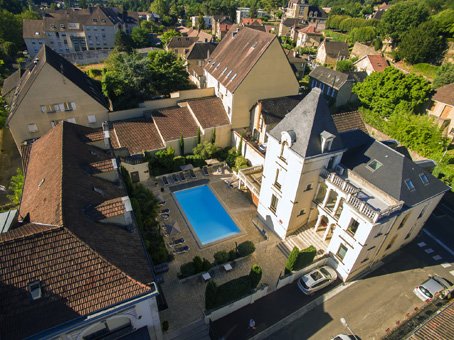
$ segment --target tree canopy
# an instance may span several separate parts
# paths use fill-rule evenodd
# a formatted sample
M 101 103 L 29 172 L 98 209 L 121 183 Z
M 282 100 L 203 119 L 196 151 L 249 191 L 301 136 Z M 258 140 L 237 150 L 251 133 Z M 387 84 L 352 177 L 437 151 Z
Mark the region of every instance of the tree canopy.
M 433 83 L 433 87 L 436 88 L 449 84 L 454 83 L 454 64 L 448 63 L 443 65 L 437 70 L 436 76 Z
M 181 33 L 173 29 L 169 29 L 171 30 L 168 30 L 161 35 L 161 40 L 163 44 L 163 46 L 166 46 L 170 41 L 173 37 L 177 36 L 181 36 Z

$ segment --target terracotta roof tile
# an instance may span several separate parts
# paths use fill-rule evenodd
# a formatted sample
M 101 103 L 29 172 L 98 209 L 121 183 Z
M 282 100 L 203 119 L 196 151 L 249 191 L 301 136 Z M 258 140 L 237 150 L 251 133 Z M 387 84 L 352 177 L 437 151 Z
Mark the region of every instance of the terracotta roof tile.
M 415 340 L 438 339 L 452 339 L 454 332 L 454 302 L 451 303 L 438 313 L 437 313 L 430 319 L 413 333 L 408 339 Z
M 107 218 L 119 216 L 124 215 L 126 211 L 125 206 L 121 197 L 105 201 L 98 205 L 94 207 L 90 213 L 95 220 L 101 220 Z
M 196 136 L 198 127 L 196 122 L 189 111 L 187 107 L 172 107 L 154 111 L 152 114 L 153 119 L 162 137 L 166 141 L 170 141 L 179 139 L 181 135 L 186 138 Z
M 0 235 L 0 266 L 2 270 L 0 293 L 0 324 L 0 338 L 17 339 L 31 336 L 41 331 L 81 316 L 85 316 L 98 310 L 151 291 L 149 287 L 133 279 L 105 260 L 68 230 L 62 227 L 29 224 Z M 41 285 L 42 297 L 33 301 L 28 290 L 29 283 L 38 280 Z
M 89 167 L 96 172 L 110 172 L 115 170 L 116 169 L 114 166 L 115 159 L 105 159 L 107 160 L 97 161 L 89 164 Z
M 148 119 L 133 119 L 135 120 L 116 121 L 112 123 L 112 129 L 115 135 L 111 135 L 111 141 L 114 148 L 120 147 L 124 147 L 128 149 L 130 154 L 135 154 L 142 153 L 145 151 L 151 151 L 163 149 L 164 145 L 157 129 L 152 120 Z
M 388 67 L 388 64 L 387 59 L 380 55 L 368 55 L 367 57 L 369 60 L 371 64 L 373 69 L 377 72 L 381 72 L 385 70 L 386 67 Z
M 210 98 L 205 98 L 188 101 L 188 105 L 190 109 L 194 114 L 196 118 L 200 124 L 204 129 L 207 128 L 226 125 L 230 124 L 228 117 L 221 100 L 217 97 L 208 97 Z
M 368 133 L 367 129 L 361 116 L 358 111 L 353 111 L 349 112 L 345 112 L 333 114 L 332 115 L 333 120 L 338 132 L 343 132 L 356 129 L 362 130 L 363 132 Z
M 453 106 L 454 106 L 454 83 L 452 83 L 441 87 L 436 90 L 436 92 L 432 98 L 433 100 Z

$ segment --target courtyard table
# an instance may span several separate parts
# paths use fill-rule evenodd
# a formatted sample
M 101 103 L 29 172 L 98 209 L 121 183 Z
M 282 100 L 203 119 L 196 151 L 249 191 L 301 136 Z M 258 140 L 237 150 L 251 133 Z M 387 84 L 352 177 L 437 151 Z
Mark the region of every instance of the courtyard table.
M 228 272 L 232 270 L 233 269 L 230 263 L 225 264 L 223 266 L 225 271 Z
M 211 275 L 207 272 L 202 274 L 202 278 L 204 281 L 205 282 L 209 281 L 211 279 Z

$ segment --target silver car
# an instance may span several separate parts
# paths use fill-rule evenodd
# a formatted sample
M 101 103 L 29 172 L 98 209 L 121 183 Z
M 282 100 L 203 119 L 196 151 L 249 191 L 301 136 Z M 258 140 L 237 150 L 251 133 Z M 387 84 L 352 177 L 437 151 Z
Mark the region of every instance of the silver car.
M 432 276 L 414 289 L 414 293 L 423 301 L 429 302 L 437 295 L 441 293 L 444 290 L 450 287 L 452 283 L 445 279 L 439 276 L 434 275 L 436 276 Z
M 319 290 L 327 286 L 333 282 L 337 279 L 337 275 L 336 271 L 332 268 L 328 266 L 323 266 L 316 269 L 304 275 L 299 279 L 297 284 L 300 290 L 305 294 L 310 295 Z

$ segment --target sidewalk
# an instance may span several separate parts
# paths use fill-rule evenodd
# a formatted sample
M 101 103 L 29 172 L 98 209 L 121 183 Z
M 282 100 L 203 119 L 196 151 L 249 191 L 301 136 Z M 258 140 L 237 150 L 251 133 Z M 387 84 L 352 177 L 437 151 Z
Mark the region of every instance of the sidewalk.
M 307 296 L 299 290 L 296 281 L 295 282 L 280 289 L 258 300 L 254 303 L 247 306 L 216 321 L 211 324 L 211 333 L 212 339 L 247 339 L 261 332 L 299 309 L 310 302 L 339 285 L 340 281 L 335 284 L 328 287 L 311 296 Z M 249 321 L 252 317 L 256 323 L 256 329 L 254 330 L 248 328 Z

